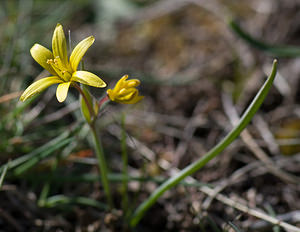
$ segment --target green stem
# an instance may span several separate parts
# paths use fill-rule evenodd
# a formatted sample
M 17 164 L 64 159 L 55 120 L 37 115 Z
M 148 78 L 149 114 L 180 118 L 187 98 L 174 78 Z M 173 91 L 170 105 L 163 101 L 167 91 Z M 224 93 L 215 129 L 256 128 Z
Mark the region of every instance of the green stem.
M 252 102 L 243 115 L 240 121 L 236 127 L 232 129 L 230 133 L 214 147 L 207 153 L 202 157 L 182 170 L 178 173 L 170 178 L 156 189 L 150 196 L 150 197 L 141 204 L 135 211 L 130 223 L 131 226 L 136 226 L 143 216 L 146 211 L 155 203 L 162 194 L 177 184 L 186 177 L 191 175 L 207 164 L 211 160 L 218 155 L 228 146 L 234 141 L 248 124 L 259 108 L 266 96 L 271 86 L 276 75 L 277 66 L 277 62 L 278 61 L 274 60 L 271 74 L 267 80 L 261 88 Z
M 51 185 L 51 178 L 47 179 L 49 180 L 46 180 L 43 186 L 38 202 L 38 206 L 40 207 L 44 207 L 45 205 L 46 200 L 49 194 Z M 51 173 L 50 176 L 53 176 L 57 168 L 59 161 L 59 157 L 57 157 L 56 156 L 55 161 L 52 165 L 51 169 Z
M 99 110 L 103 108 L 105 105 L 105 104 L 109 102 L 110 100 L 107 94 L 106 96 L 105 96 L 99 101 L 98 106 Z
M 109 183 L 107 175 L 108 175 L 108 170 L 104 154 L 101 143 L 100 138 L 95 127 L 95 123 L 96 115 L 92 105 L 90 103 L 85 93 L 84 92 L 77 83 L 74 83 L 74 86 L 79 92 L 82 96 L 87 106 L 92 119 L 89 123 L 92 133 L 93 136 L 96 153 L 97 158 L 98 162 L 98 166 L 100 170 L 101 179 L 105 194 L 109 205 L 111 209 L 113 208 L 113 204 L 112 197 L 110 191 Z
M 109 183 L 108 178 L 108 171 L 104 154 L 100 140 L 100 138 L 94 125 L 95 124 L 91 125 L 91 129 L 94 141 L 94 142 L 98 164 L 100 171 L 101 179 L 106 197 L 109 205 L 111 209 L 113 208 L 113 204 L 112 197 L 110 191 Z
M 125 221 L 127 219 L 128 207 L 128 160 L 127 147 L 126 140 L 125 121 L 126 116 L 123 113 L 121 122 L 122 126 L 121 144 L 122 156 L 122 160 L 123 166 L 122 170 L 123 174 L 125 177 L 122 182 L 122 206 L 125 217 L 124 216 Z

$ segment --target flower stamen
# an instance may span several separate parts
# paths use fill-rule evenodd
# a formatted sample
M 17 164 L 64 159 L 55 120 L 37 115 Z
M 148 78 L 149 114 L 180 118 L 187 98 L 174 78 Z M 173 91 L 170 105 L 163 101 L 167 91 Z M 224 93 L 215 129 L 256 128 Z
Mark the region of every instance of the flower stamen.
M 71 77 L 71 72 L 65 67 L 61 61 L 61 60 L 57 55 L 57 57 L 53 59 L 49 59 L 48 58 L 47 63 L 51 65 L 51 66 L 59 76 L 61 78 L 65 81 L 70 81 Z

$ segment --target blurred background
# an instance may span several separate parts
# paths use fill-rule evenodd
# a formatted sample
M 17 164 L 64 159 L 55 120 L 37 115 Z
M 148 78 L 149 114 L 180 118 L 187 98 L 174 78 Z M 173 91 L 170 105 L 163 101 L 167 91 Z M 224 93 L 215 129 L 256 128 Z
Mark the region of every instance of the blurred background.
M 122 131 L 126 131 L 129 162 L 128 169 L 131 176 L 144 177 L 129 183 L 129 212 L 133 211 L 156 187 L 159 182 L 202 156 L 228 133 L 244 110 L 248 106 L 270 72 L 273 59 L 278 57 L 279 69 L 274 86 L 247 131 L 222 154 L 193 176 L 201 184 L 209 184 L 216 192 L 234 200 L 238 200 L 251 208 L 262 208 L 266 214 L 278 216 L 290 223 L 299 226 L 300 192 L 300 122 L 299 118 L 300 84 L 300 2 L 296 0 L 255 0 L 249 1 L 227 0 L 133 0 L 1 0 L 0 5 L 0 156 L 1 172 L 9 162 L 9 167 L 0 192 L 0 231 L 126 231 L 126 222 L 121 205 L 120 174 L 122 169 L 120 140 Z M 50 49 L 53 31 L 57 23 L 62 23 L 71 47 L 92 34 L 96 40 L 84 57 L 84 68 L 100 76 L 110 87 L 125 74 L 142 81 L 140 92 L 146 97 L 136 105 L 109 104 L 98 120 L 103 145 L 110 169 L 116 209 L 112 214 L 105 211 L 105 197 L 98 179 L 98 172 L 88 127 L 84 126 L 76 91 L 71 89 L 65 102 L 61 104 L 56 101 L 54 85 L 34 99 L 21 103 L 18 99 L 23 90 L 36 79 L 47 75 L 30 55 L 29 50 L 36 42 Z M 261 220 L 237 210 L 219 200 L 209 197 L 196 186 L 180 186 L 165 194 L 143 219 L 136 231 L 233 231 L 233 224 L 242 231 L 283 231 Z M 89 88 L 97 100 L 105 94 L 105 90 Z M 125 117 L 125 127 L 121 122 Z

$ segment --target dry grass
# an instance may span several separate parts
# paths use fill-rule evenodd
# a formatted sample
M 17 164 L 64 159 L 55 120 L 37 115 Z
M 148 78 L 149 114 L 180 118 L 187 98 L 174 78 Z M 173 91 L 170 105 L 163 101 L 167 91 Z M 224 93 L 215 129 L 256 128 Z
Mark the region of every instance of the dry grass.
M 33 167 L 18 175 L 14 167 L 8 171 L 1 189 L 0 218 L 0 231 L 126 231 L 126 225 L 121 208 L 120 178 L 116 175 L 111 176 L 116 210 L 107 213 L 104 205 L 75 198 L 80 196 L 104 202 L 105 198 L 97 177 L 97 168 L 87 129 L 76 124 L 81 118 L 75 92 L 71 92 L 65 105 L 59 105 L 54 97 L 54 89 L 50 88 L 28 106 L 20 105 L 16 98 L 21 90 L 39 74 L 40 69 L 33 61 L 28 52 L 33 43 L 50 44 L 51 33 L 57 21 L 70 28 L 73 43 L 93 33 L 97 41 L 86 57 L 85 66 L 93 70 L 109 83 L 125 74 L 142 80 L 141 92 L 146 97 L 140 104 L 130 107 L 113 104 L 106 108 L 99 120 L 104 147 L 112 173 L 121 173 L 120 112 L 126 114 L 126 126 L 130 176 L 142 178 L 129 181 L 129 212 L 133 211 L 156 187 L 157 183 L 177 172 L 209 150 L 230 130 L 262 84 L 269 69 L 273 56 L 252 47 L 230 30 L 225 21 L 229 15 L 237 18 L 243 28 L 255 37 L 271 44 L 299 45 L 300 22 L 299 17 L 300 3 L 291 0 L 237 1 L 166 0 L 154 1 L 126 1 L 116 6 L 101 4 L 97 1 L 77 2 L 63 1 L 63 5 L 49 1 L 29 1 L 3 1 L 1 13 L 0 51 L 2 57 L 0 61 L 0 141 L 1 163 L 5 164 L 36 150 L 65 133 L 72 139 Z M 266 215 L 276 216 L 281 221 L 300 227 L 300 201 L 300 161 L 299 86 L 300 68 L 299 58 L 279 58 L 279 73 L 274 86 L 253 122 L 235 143 L 191 178 L 193 183 L 186 182 L 166 193 L 148 213 L 135 231 L 238 231 L 290 231 L 275 227 L 267 222 Z M 44 203 L 53 195 L 72 197 L 71 202 Z M 92 90 L 96 97 L 104 93 Z

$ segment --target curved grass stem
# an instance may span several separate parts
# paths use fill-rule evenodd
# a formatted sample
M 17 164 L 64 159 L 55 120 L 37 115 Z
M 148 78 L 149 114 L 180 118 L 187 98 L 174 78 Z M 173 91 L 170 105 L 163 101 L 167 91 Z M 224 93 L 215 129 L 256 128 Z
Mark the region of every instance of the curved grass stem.
M 161 185 L 152 193 L 148 199 L 147 199 L 137 208 L 132 217 L 130 224 L 132 227 L 136 226 L 143 216 L 146 211 L 155 203 L 162 194 L 176 185 L 186 177 L 191 175 L 200 169 L 204 166 L 211 160 L 218 155 L 236 139 L 243 130 L 249 123 L 261 105 L 265 98 L 271 87 L 277 71 L 277 60 L 274 60 L 271 74 L 270 75 L 253 100 L 250 105 L 245 112 L 236 127 L 232 129 L 230 133 L 206 154 L 195 162 L 191 164 L 175 175 L 171 177 L 165 182 Z

